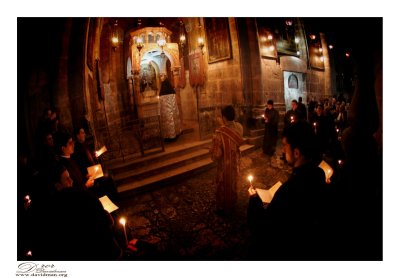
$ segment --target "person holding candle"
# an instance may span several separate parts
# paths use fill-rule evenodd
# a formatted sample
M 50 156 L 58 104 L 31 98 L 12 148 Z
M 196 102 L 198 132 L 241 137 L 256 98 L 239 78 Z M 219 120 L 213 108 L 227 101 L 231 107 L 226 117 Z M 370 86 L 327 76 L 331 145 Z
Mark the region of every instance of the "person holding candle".
M 114 221 L 110 214 L 105 210 L 97 197 L 91 192 L 82 188 L 73 186 L 73 181 L 69 176 L 68 170 L 62 164 L 58 164 L 53 168 L 54 190 L 47 202 L 40 207 L 35 213 L 37 223 L 41 223 L 44 216 L 46 220 L 46 225 L 38 225 L 34 230 L 34 235 L 35 239 L 34 243 L 33 254 L 37 260 L 116 260 L 122 258 L 123 252 L 116 239 L 113 232 Z
M 217 170 L 216 183 L 217 187 L 216 198 L 216 213 L 220 215 L 226 215 L 232 213 L 237 200 L 237 180 L 239 171 L 240 155 L 240 151 L 239 147 L 244 143 L 243 137 L 243 128 L 241 124 L 234 121 L 235 117 L 235 109 L 230 105 L 223 108 L 221 112 L 223 118 L 219 120 L 221 125 L 215 132 L 210 150 L 211 157 L 213 161 L 217 162 Z
M 72 156 L 74 152 L 75 148 L 74 143 L 72 137 L 69 133 L 57 133 L 55 137 L 55 141 L 56 149 L 60 155 L 59 162 L 66 167 L 73 182 L 73 187 L 79 187 L 90 190 L 94 193 L 99 197 L 106 195 L 113 201 L 118 201 L 118 194 L 114 183 L 111 178 L 102 178 L 94 180 L 91 176 L 83 174 L 83 170 L 74 159 Z
M 270 159 L 275 153 L 277 143 L 278 133 L 278 127 L 279 115 L 278 111 L 274 108 L 274 104 L 272 99 L 270 99 L 267 103 L 267 108 L 265 109 L 264 116 L 264 121 L 265 125 L 263 145 L 263 151 Z
M 252 234 L 250 258 L 255 259 L 288 260 L 311 260 L 320 259 L 324 256 L 323 252 L 324 244 L 323 239 L 326 235 L 323 223 L 325 212 L 326 188 L 324 171 L 318 165 L 320 157 L 315 146 L 315 135 L 311 125 L 303 120 L 291 125 L 284 130 L 282 143 L 288 165 L 293 167 L 293 172 L 286 182 L 278 189 L 270 203 L 265 207 L 255 190 L 250 187 L 249 192 L 250 197 L 248 211 L 248 223 Z
M 302 119 L 301 115 L 299 115 L 298 107 L 298 103 L 297 100 L 293 99 L 291 103 L 291 109 L 286 112 L 284 119 L 284 126 L 285 128 L 297 121 L 297 120 Z

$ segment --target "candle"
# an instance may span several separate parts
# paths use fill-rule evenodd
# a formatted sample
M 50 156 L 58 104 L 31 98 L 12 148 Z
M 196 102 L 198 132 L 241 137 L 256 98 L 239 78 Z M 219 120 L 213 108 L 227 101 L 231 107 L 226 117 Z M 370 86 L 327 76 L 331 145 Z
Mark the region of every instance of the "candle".
M 254 188 L 253 187 L 252 182 L 253 178 L 253 177 L 254 176 L 250 175 L 249 174 L 248 179 L 250 183 L 250 187 Z
M 32 256 L 32 252 L 30 250 L 28 251 L 27 251 L 26 255 L 27 257 L 31 257 Z
M 289 118 L 291 119 L 291 123 L 295 122 L 294 121 L 294 117 L 292 116 Z
M 126 219 L 122 217 L 121 217 L 119 221 L 122 226 L 123 226 L 124 234 L 125 242 L 127 246 L 128 244 L 128 239 L 126 231 L 126 225 L 125 227 L 126 221 Z
M 27 210 L 28 209 L 31 203 L 31 200 L 29 195 L 26 195 L 24 198 L 25 202 L 24 201 L 24 206 Z

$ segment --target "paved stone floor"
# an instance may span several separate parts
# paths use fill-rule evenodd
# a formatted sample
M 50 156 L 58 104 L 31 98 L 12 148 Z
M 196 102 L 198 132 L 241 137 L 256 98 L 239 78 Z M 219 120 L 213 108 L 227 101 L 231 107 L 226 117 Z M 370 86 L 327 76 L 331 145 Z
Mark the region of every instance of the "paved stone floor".
M 285 181 L 289 174 L 289 170 L 275 159 L 271 161 L 271 165 L 261 149 L 257 149 L 243 158 L 238 189 L 238 203 L 234 214 L 230 217 L 222 217 L 215 214 L 215 202 L 216 187 L 213 181 L 217 170 L 214 168 L 177 183 L 163 186 L 122 200 L 119 204 L 120 209 L 114 215 L 117 221 L 119 217 L 123 216 L 127 218 L 127 229 L 129 239 L 136 238 L 140 240 L 139 251 L 127 257 L 126 259 L 139 260 L 246 260 L 247 255 L 249 232 L 247 228 L 246 218 L 248 199 L 248 185 L 247 176 L 251 173 L 254 177 L 253 183 L 256 187 L 268 188 L 278 181 Z M 122 226 L 116 222 L 117 233 L 123 240 Z

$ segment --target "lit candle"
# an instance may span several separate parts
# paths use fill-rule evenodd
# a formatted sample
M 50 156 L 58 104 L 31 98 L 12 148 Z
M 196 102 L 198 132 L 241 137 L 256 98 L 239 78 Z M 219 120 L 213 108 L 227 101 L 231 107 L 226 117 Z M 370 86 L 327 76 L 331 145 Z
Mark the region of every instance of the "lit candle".
M 294 117 L 292 116 L 289 118 L 291 119 L 291 123 L 295 122 L 294 121 Z
M 31 201 L 30 197 L 31 196 L 27 195 L 24 197 L 25 203 L 25 205 L 28 207 L 30 205 Z
M 126 219 L 122 217 L 121 217 L 119 221 L 122 226 L 123 226 L 125 241 L 126 245 L 128 245 L 128 239 L 126 231 L 126 225 L 125 227 L 126 223 Z
M 254 188 L 253 187 L 252 182 L 253 178 L 253 177 L 254 176 L 250 175 L 249 174 L 248 179 L 250 183 L 250 187 Z
M 27 257 L 31 257 L 32 256 L 32 252 L 30 250 L 28 251 L 27 251 L 26 255 Z
M 338 129 L 337 127 L 336 132 L 339 133 L 339 128 Z

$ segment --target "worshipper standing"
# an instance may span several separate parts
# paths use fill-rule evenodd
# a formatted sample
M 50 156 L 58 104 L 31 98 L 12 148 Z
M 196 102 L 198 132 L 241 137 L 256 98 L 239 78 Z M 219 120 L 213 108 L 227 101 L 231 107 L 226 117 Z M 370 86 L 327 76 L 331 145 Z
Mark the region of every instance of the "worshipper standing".
M 71 136 L 67 133 L 58 133 L 56 137 L 56 149 L 60 156 L 59 160 L 61 164 L 66 167 L 71 177 L 74 182 L 74 187 L 88 188 L 91 191 L 95 193 L 98 197 L 102 197 L 106 195 L 113 201 L 118 201 L 118 194 L 114 183 L 111 178 L 103 178 L 93 179 L 90 175 L 86 175 L 82 173 L 85 169 L 81 169 L 76 161 L 71 157 L 74 152 L 74 143 Z
M 277 143 L 278 133 L 278 127 L 279 115 L 278 111 L 274 108 L 273 100 L 271 99 L 267 101 L 267 108 L 265 109 L 264 116 L 265 128 L 263 146 L 263 153 L 270 157 L 274 155 L 275 153 Z
M 237 200 L 237 180 L 239 171 L 240 157 L 240 151 L 239 147 L 244 143 L 243 137 L 243 128 L 241 124 L 234 121 L 235 117 L 235 109 L 230 105 L 223 108 L 221 112 L 222 116 L 219 120 L 221 125 L 215 132 L 210 150 L 212 160 L 217 162 L 217 170 L 216 183 L 217 187 L 216 196 L 216 213 L 222 215 L 232 213 Z
M 328 153 L 332 154 L 332 152 L 335 148 L 337 139 L 337 134 L 334 127 L 333 119 L 329 112 L 325 109 L 324 109 L 322 104 L 318 104 L 317 107 L 316 112 L 310 120 L 317 138 L 317 143 L 322 153 Z
M 250 256 L 254 259 L 289 260 L 308 260 L 323 259 L 324 251 L 323 237 L 327 236 L 323 224 L 325 213 L 326 184 L 323 170 L 318 167 L 319 157 L 315 144 L 315 136 L 311 125 L 304 121 L 294 123 L 284 130 L 282 142 L 287 162 L 294 170 L 286 182 L 282 184 L 275 194 L 271 202 L 265 207 L 257 193 L 251 186 L 248 191 L 250 196 L 248 211 L 248 221 L 252 236 Z
M 307 109 L 305 105 L 302 101 L 302 97 L 299 97 L 298 100 L 298 109 L 297 107 L 298 115 L 298 120 L 307 120 Z
M 162 135 L 164 139 L 174 139 L 181 134 L 181 127 L 179 111 L 176 98 L 176 94 L 174 89 L 165 74 L 161 74 L 161 86 L 159 95 L 160 97 L 160 107 L 161 127 Z
M 75 135 L 76 139 L 73 153 L 71 156 L 78 166 L 82 173 L 82 175 L 88 177 L 88 172 L 87 168 L 95 165 L 100 163 L 96 156 L 95 152 L 90 150 L 86 142 L 86 134 L 84 128 L 79 127 L 75 129 Z M 98 194 L 102 194 L 107 195 L 114 201 L 118 201 L 118 195 L 115 183 L 113 179 L 105 173 L 105 169 L 103 169 L 104 173 L 104 176 L 96 179 L 95 182 L 95 186 L 99 185 L 97 189 Z M 102 191 L 99 189 L 102 188 Z
M 99 162 L 94 152 L 92 152 L 86 142 L 86 134 L 84 128 L 80 127 L 79 127 L 75 130 L 74 134 L 76 138 L 74 149 L 74 153 L 72 154 L 72 158 L 76 161 L 82 172 L 85 176 L 87 173 L 87 167 L 89 167 L 99 163 Z
M 81 170 L 78 164 L 70 157 L 74 152 L 74 142 L 71 135 L 68 133 L 60 132 L 55 135 L 55 139 L 56 151 L 58 154 L 60 163 L 66 167 L 74 183 L 74 187 L 91 188 L 94 184 L 94 180 L 82 174 Z
M 291 109 L 286 112 L 284 119 L 284 128 L 288 127 L 291 124 L 295 122 L 300 119 L 300 116 L 298 110 L 298 104 L 297 100 L 292 100 L 291 105 Z

